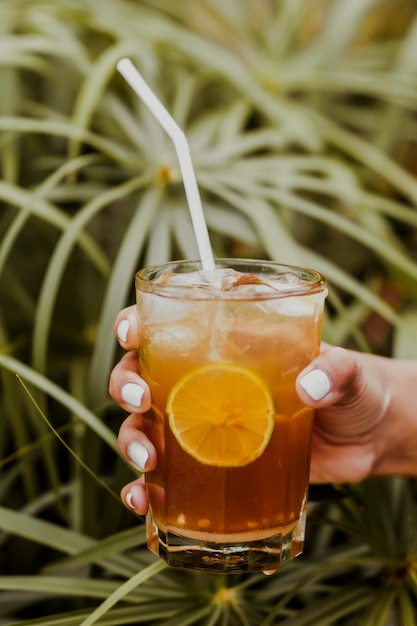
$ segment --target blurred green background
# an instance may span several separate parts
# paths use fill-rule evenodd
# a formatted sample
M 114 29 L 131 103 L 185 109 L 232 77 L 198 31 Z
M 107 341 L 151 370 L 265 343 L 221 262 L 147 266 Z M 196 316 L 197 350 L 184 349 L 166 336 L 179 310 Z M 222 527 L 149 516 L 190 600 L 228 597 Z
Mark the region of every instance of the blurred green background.
M 216 256 L 246 256 L 314 266 L 328 278 L 329 293 L 323 337 L 329 342 L 392 357 L 417 358 L 417 5 L 411 0 L 0 0 L 0 623 L 49 625 L 131 624 L 227 626 L 306 625 L 411 626 L 417 622 L 417 505 L 415 481 L 394 477 L 313 490 L 305 555 L 274 576 L 216 576 L 165 569 L 144 547 L 144 521 L 125 511 L 117 494 L 134 473 L 116 453 L 116 432 L 125 415 L 109 398 L 107 388 L 110 371 L 120 355 L 111 329 L 117 311 L 134 300 L 133 275 L 143 264 L 198 255 L 173 144 L 115 70 L 118 59 L 129 56 L 185 132 L 188 139 Z

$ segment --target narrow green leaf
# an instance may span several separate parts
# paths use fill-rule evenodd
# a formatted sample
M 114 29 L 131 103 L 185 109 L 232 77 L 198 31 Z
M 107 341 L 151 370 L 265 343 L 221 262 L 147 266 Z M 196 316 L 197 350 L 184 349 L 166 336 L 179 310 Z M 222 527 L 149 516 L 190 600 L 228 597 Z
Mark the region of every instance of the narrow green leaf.
M 383 151 L 387 153 L 392 153 L 398 143 L 400 137 L 403 137 L 409 127 L 412 116 L 412 112 L 406 110 L 397 103 L 388 103 L 383 111 L 375 140 L 376 145 Z M 409 82 L 414 82 L 417 71 L 417 19 L 414 19 L 403 41 L 399 45 L 392 75 L 394 83 L 396 74 L 401 77 L 408 78 Z
M 302 609 L 287 619 L 281 622 L 283 626 L 333 626 L 341 621 L 360 615 L 365 607 L 372 601 L 372 592 L 369 586 L 358 584 L 353 588 L 345 585 L 322 598 L 316 598 L 309 602 L 307 607 Z
M 0 254 L 1 265 L 0 270 L 2 270 L 8 254 L 12 248 L 17 242 L 17 238 L 28 218 L 32 214 L 37 216 L 54 226 L 63 231 L 69 226 L 71 220 L 64 212 L 45 199 L 37 195 L 37 192 L 28 191 L 20 187 L 1 181 L 0 182 L 0 199 L 18 207 L 22 213 L 22 217 L 17 217 L 10 227 L 9 232 L 1 243 Z M 109 265 L 107 259 L 96 244 L 88 234 L 81 232 L 77 237 L 77 241 L 91 260 L 93 264 L 105 274 L 108 272 Z
M 97 406 L 107 399 L 108 379 L 113 362 L 116 345 L 112 329 L 117 312 L 126 304 L 126 299 L 129 289 L 133 289 L 135 272 L 139 269 L 137 264 L 160 204 L 161 196 L 161 190 L 156 187 L 150 187 L 143 195 L 127 228 L 114 262 L 112 274 L 105 294 L 99 321 L 94 351 L 91 363 L 88 385 L 88 395 L 89 401 L 93 406 Z
M 414 206 L 417 206 L 417 182 L 414 176 L 402 167 L 396 162 L 370 143 L 337 125 L 330 119 L 314 114 L 314 118 L 323 135 L 331 144 L 340 149 L 366 167 L 380 176 L 381 180 L 385 180 L 392 184 L 395 188 L 412 202 Z
M 417 621 L 416 604 L 415 599 L 411 596 L 406 588 L 401 584 L 398 589 L 398 594 L 399 606 L 401 617 L 402 626 L 416 626 Z
M 4 531 L 55 549 L 61 552 L 68 553 L 76 552 L 94 544 L 94 541 L 77 533 L 49 522 L 0 506 L 0 528 Z
M 119 185 L 104 191 L 85 205 L 68 224 L 51 256 L 40 292 L 35 318 L 33 336 L 33 363 L 35 368 L 43 374 L 46 370 L 46 359 L 48 340 L 52 323 L 53 311 L 59 290 L 62 288 L 64 272 L 74 246 L 84 229 L 97 213 L 113 202 L 120 200 L 142 188 L 147 180 L 147 176 L 140 176 L 129 180 Z
M 338 618 L 347 617 L 370 603 L 370 586 L 362 584 L 356 584 L 350 587 L 344 586 L 342 594 L 337 590 L 323 598 L 318 599 L 303 610 L 298 611 L 296 615 L 292 616 L 287 620 L 281 623 L 293 626 L 332 626 Z M 269 626 L 274 623 L 274 618 L 279 615 L 281 610 L 294 595 L 301 589 L 301 585 L 292 591 L 286 594 L 283 598 L 269 614 L 266 619 L 261 622 L 260 626 Z
M 386 626 L 387 621 L 391 613 L 396 596 L 396 588 L 394 587 L 385 586 L 384 588 L 375 593 L 373 599 L 368 611 L 365 614 L 358 622 L 358 626 Z
M 211 613 L 211 609 L 210 605 L 201 606 L 201 603 L 193 604 L 190 606 L 187 602 L 175 612 L 174 616 L 169 618 L 161 623 L 161 626 L 192 626 L 190 625 L 200 626 L 204 618 Z
M 75 459 L 76 459 L 77 463 L 97 481 L 103 489 L 109 493 L 120 503 L 120 497 L 98 476 L 87 466 L 84 462 L 71 448 L 65 441 L 58 432 L 53 426 L 44 413 L 24 383 L 21 381 L 23 386 L 25 390 L 28 394 L 32 402 L 43 419 L 51 429 L 60 442 Z M 53 481 L 52 480 L 53 484 L 57 481 Z
M 238 211 L 244 214 L 252 223 L 256 233 L 269 256 L 274 259 L 286 263 L 298 265 L 302 265 L 303 257 L 301 248 L 284 226 L 270 204 L 257 195 L 244 192 L 240 193 L 215 184 L 212 178 L 207 178 L 204 176 L 201 181 L 204 187 L 209 191 L 219 196 L 235 207 Z
M 33 455 L 28 453 L 33 445 L 33 434 L 27 420 L 27 416 L 24 407 L 23 398 L 16 397 L 17 393 L 16 380 L 10 372 L 3 370 L 1 372 L 1 385 L 3 389 L 3 398 L 2 407 L 4 411 L 4 424 L 8 424 L 8 435 L 12 438 L 8 443 L 7 450 L 13 449 L 17 451 L 17 463 L 23 482 L 25 497 L 30 500 L 40 491 L 41 487 L 39 477 L 35 470 L 36 464 Z M 42 445 L 43 442 L 37 441 L 37 445 Z M 3 459 L 0 463 L 0 469 L 3 465 Z M 1 483 L 5 478 L 3 474 Z M 4 442 L 8 441 L 8 436 Z M 2 458 L 0 449 L 0 459 Z M 9 456 L 9 464 L 11 460 Z
M 363 205 L 366 210 L 380 212 L 397 220 L 413 227 L 417 227 L 417 212 L 412 208 L 385 196 L 364 192 L 362 195 L 362 201 Z
M 170 261 L 171 255 L 171 209 L 163 204 L 164 205 L 159 207 L 159 211 L 155 214 L 152 226 L 150 228 L 149 238 L 145 257 L 144 266 L 151 265 Z
M 180 207 L 182 208 L 177 208 L 172 211 L 172 232 L 180 251 L 180 257 L 190 259 L 198 259 L 199 257 L 198 249 L 192 224 L 190 218 L 188 209 Z
M 75 596 L 80 597 L 106 598 L 118 588 L 119 583 L 115 581 L 85 579 L 80 577 L 60 576 L 56 575 L 50 576 L 45 576 L 37 574 L 32 576 L 0 576 L 0 589 L 4 591 L 12 590 L 16 590 L 24 592 L 34 592 L 45 593 L 49 595 Z
M 106 86 L 112 77 L 115 75 L 117 62 L 122 58 L 134 54 L 137 50 L 130 41 L 123 39 L 115 44 L 106 48 L 104 52 L 92 63 L 85 76 L 85 79 L 80 88 L 77 99 L 74 106 L 72 120 L 75 127 L 83 130 L 87 128 L 94 112 L 98 107 L 103 96 Z M 80 148 L 79 142 L 71 142 L 69 153 L 70 158 L 74 158 Z
M 140 610 L 135 605 L 124 608 L 113 609 L 104 615 L 100 620 L 100 626 L 122 626 L 126 624 L 133 626 L 140 624 L 148 625 L 152 621 L 164 619 L 168 615 L 172 615 L 173 611 L 172 607 L 167 607 L 159 605 L 149 608 L 140 606 Z M 81 610 L 77 611 L 67 611 L 64 613 L 21 621 L 13 622 L 13 626 L 80 626 L 82 620 L 89 617 L 90 610 Z
M 51 565 L 47 567 L 45 571 L 50 572 L 55 570 L 87 563 L 96 562 L 100 559 L 106 558 L 110 556 L 120 554 L 124 552 L 140 546 L 146 544 L 146 532 L 144 524 L 130 529 L 122 531 L 103 539 L 91 546 L 74 553 L 70 556 L 55 562 Z
M 343 0 L 334 0 L 329 7 L 325 21 L 315 47 L 319 47 L 321 54 L 321 60 L 324 65 L 328 65 L 340 63 L 342 56 L 350 46 L 357 35 L 364 17 L 380 0 L 351 0 L 348 3 Z
M 224 47 L 219 55 L 218 44 L 199 37 L 190 31 L 168 22 L 162 23 L 150 17 L 146 24 L 153 36 L 154 41 L 164 48 L 178 50 L 187 57 L 190 50 L 193 50 L 194 62 L 200 66 L 208 68 L 219 76 L 226 78 L 227 82 L 235 87 L 239 92 L 244 94 L 271 119 L 281 126 L 285 127 L 296 143 L 314 150 L 319 148 L 320 142 L 315 127 L 307 117 L 303 115 L 297 106 L 276 98 L 265 90 L 253 76 L 250 70 L 243 61 Z M 146 27 L 143 21 L 142 26 Z
M 45 177 L 36 189 L 36 194 L 42 197 L 46 197 L 59 183 L 64 178 L 79 172 L 91 165 L 102 162 L 103 158 L 100 154 L 92 154 L 82 155 L 74 159 L 65 161 L 62 165 L 53 171 L 50 175 Z
M 399 359 L 417 359 L 417 309 L 411 309 L 402 314 L 402 323 L 401 328 L 396 328 L 394 338 L 393 356 Z
M 119 163 L 128 167 L 133 167 L 137 161 L 137 155 L 118 142 L 116 142 L 92 132 L 83 130 L 76 127 L 71 123 L 65 121 L 49 119 L 45 121 L 36 119 L 10 116 L 0 116 L 0 131 L 12 131 L 19 134 L 41 134 L 73 139 L 91 146 L 98 151 Z
M 250 245 L 255 245 L 258 240 L 250 221 L 248 215 L 240 215 L 236 212 L 230 210 L 225 207 L 221 207 L 205 201 L 205 213 L 208 225 L 210 229 L 219 233 L 226 237 L 232 237 L 237 239 Z
M 161 560 L 158 560 L 144 570 L 137 573 L 137 574 L 121 585 L 96 609 L 85 619 L 81 622 L 79 626 L 91 626 L 95 623 L 113 607 L 117 603 L 121 600 L 140 584 L 164 570 L 167 566 L 165 562 Z
M 19 375 L 23 380 L 28 382 L 47 394 L 54 398 L 80 419 L 94 431 L 105 442 L 114 450 L 117 451 L 117 442 L 115 434 L 93 413 L 75 398 L 56 384 L 35 370 L 31 368 L 12 356 L 4 355 L 0 353 L 0 366 L 11 372 Z

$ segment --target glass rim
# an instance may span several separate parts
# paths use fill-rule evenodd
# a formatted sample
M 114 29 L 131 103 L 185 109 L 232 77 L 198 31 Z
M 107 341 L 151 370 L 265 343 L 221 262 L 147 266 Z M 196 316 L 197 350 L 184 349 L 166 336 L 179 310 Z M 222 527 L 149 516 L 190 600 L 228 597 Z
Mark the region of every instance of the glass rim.
M 135 286 L 138 291 L 151 293 L 162 297 L 195 300 L 268 300 L 272 299 L 305 296 L 322 292 L 326 289 L 325 285 L 326 281 L 323 275 L 312 268 L 282 263 L 269 260 L 242 258 L 215 258 L 216 269 L 222 269 L 231 268 L 241 272 L 254 274 L 258 276 L 277 276 L 287 273 L 292 273 L 302 280 L 302 285 L 296 288 L 292 287 L 273 292 L 258 292 L 250 294 L 246 291 L 228 290 L 197 289 L 192 285 L 171 285 L 154 282 L 156 278 L 169 271 L 178 274 L 202 270 L 201 261 L 197 259 L 170 261 L 163 263 L 150 265 L 142 268 L 135 274 Z

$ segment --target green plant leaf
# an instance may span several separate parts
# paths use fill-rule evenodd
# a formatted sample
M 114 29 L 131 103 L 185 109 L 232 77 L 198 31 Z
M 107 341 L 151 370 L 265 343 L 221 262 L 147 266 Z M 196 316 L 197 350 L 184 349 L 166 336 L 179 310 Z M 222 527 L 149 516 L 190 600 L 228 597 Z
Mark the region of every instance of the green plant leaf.
M 393 355 L 399 359 L 417 359 L 417 309 L 411 309 L 403 314 L 401 328 L 398 328 L 395 333 L 394 340 Z
M 80 210 L 77 215 L 68 225 L 51 257 L 41 290 L 35 318 L 35 325 L 33 335 L 33 362 L 36 369 L 42 372 L 46 370 L 46 352 L 54 305 L 56 300 L 57 294 L 62 285 L 64 271 L 72 250 L 82 231 L 88 223 L 96 214 L 109 204 L 123 198 L 127 195 L 142 188 L 148 177 L 140 176 L 119 186 L 105 190 L 97 197 L 93 199 Z
M 124 530 L 99 541 L 95 544 L 56 562 L 47 567 L 45 571 L 48 572 L 87 563 L 96 562 L 100 559 L 106 558 L 114 554 L 119 554 L 145 544 L 146 540 L 146 534 L 144 525 L 130 529 Z
M 0 365 L 12 373 L 18 374 L 21 378 L 39 389 L 54 398 L 73 413 L 94 431 L 105 442 L 113 449 L 117 451 L 117 445 L 116 438 L 113 432 L 89 410 L 85 406 L 63 389 L 53 382 L 17 359 L 0 353 Z
M 138 261 L 159 207 L 161 198 L 159 189 L 155 187 L 150 189 L 143 195 L 129 224 L 120 246 L 114 263 L 112 275 L 108 285 L 100 317 L 95 348 L 91 363 L 88 394 L 91 403 L 97 406 L 107 399 L 107 382 L 112 364 L 115 347 L 115 342 L 112 331 L 113 324 L 117 313 L 125 304 L 127 294 L 134 285 L 134 276 L 138 268 Z
M 90 626 L 98 621 L 102 615 L 104 615 L 117 603 L 127 595 L 134 589 L 142 583 L 160 572 L 168 566 L 162 560 L 158 560 L 144 570 L 139 572 L 127 581 L 121 585 L 96 609 L 85 619 L 80 624 L 80 626 Z

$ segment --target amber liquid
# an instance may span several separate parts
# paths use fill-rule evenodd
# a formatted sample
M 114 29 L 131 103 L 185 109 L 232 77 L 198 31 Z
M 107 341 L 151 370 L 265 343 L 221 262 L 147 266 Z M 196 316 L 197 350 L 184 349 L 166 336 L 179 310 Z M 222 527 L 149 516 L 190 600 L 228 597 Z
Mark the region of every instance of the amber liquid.
M 321 310 L 310 315 L 286 315 L 254 309 L 253 302 L 239 302 L 232 305 L 216 302 L 195 302 L 185 318 L 161 325 L 145 325 L 143 344 L 140 353 L 141 374 L 150 386 L 154 405 L 145 417 L 145 432 L 156 447 L 158 462 L 156 469 L 146 475 L 153 524 L 163 531 L 211 542 L 249 541 L 265 538 L 278 532 L 286 533 L 296 526 L 305 499 L 308 482 L 313 411 L 301 403 L 295 391 L 295 377 L 319 353 Z M 169 426 L 165 411 L 166 402 L 170 389 L 186 372 L 214 361 L 235 362 L 256 372 L 267 384 L 273 396 L 276 410 L 274 430 L 267 446 L 261 456 L 243 467 L 220 467 L 204 465 L 185 452 L 177 442 Z M 192 330 L 192 345 L 187 348 L 187 329 Z M 158 548 L 150 538 L 150 548 L 157 552 Z

